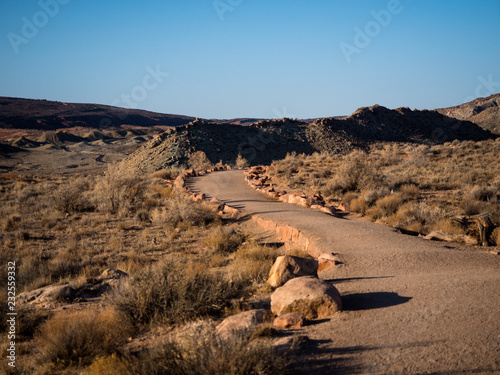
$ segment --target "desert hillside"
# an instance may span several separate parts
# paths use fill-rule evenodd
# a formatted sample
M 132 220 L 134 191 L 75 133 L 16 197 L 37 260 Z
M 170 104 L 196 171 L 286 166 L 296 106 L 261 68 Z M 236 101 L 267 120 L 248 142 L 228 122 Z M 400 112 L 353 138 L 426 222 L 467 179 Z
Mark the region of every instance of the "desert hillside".
M 496 94 L 485 98 L 478 98 L 470 102 L 461 105 L 448 108 L 438 109 L 437 111 L 447 116 L 462 120 L 470 121 L 482 127 L 483 129 L 488 130 L 496 134 L 500 134 L 500 94 Z
M 377 105 L 356 110 L 350 117 L 317 119 L 312 124 L 292 119 L 267 120 L 245 127 L 224 123 L 209 123 L 198 120 L 187 125 L 168 130 L 143 146 L 125 161 L 131 167 L 147 171 L 159 170 L 166 167 L 187 165 L 189 155 L 199 151 L 204 152 L 212 163 L 234 163 L 238 153 L 252 164 L 268 164 L 275 160 L 284 158 L 290 152 L 309 154 L 316 152 L 325 152 L 345 154 L 356 148 L 365 148 L 374 143 L 381 142 L 406 142 L 420 144 L 438 144 L 455 140 L 471 140 L 476 141 L 494 138 L 493 134 L 468 121 L 460 121 L 443 115 L 434 111 L 421 111 L 402 108 L 392 110 Z

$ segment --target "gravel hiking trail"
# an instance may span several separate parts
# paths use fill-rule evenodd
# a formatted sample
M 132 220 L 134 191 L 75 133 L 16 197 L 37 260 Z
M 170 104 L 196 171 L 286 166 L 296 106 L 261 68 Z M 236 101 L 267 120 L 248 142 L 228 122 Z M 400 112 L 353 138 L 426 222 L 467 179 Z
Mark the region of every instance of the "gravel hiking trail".
M 193 190 L 221 200 L 250 214 L 256 214 L 266 219 L 293 226 L 303 231 L 324 250 L 339 253 L 344 265 L 325 271 L 319 276 L 332 283 L 342 294 L 344 309 L 330 318 L 316 321 L 293 333 L 306 335 L 309 339 L 299 353 L 300 361 L 292 371 L 297 374 L 500 374 L 500 258 L 482 248 L 435 242 L 401 234 L 392 228 L 366 221 L 335 218 L 318 211 L 276 201 L 250 188 L 245 181 L 241 170 L 228 170 L 190 179 L 187 184 Z

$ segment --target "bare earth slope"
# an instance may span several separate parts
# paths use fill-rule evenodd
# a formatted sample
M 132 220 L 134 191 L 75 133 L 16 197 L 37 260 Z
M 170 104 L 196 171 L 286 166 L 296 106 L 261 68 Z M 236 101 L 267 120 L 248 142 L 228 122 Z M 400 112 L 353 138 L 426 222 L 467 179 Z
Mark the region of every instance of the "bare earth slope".
M 339 253 L 345 264 L 339 269 L 324 272 L 321 276 L 334 284 L 343 295 L 344 311 L 306 327 L 300 331 L 311 339 L 301 354 L 302 363 L 295 373 L 336 374 L 485 374 L 500 373 L 500 257 L 494 256 L 480 249 L 432 242 L 399 234 L 387 227 L 367 222 L 339 219 L 308 209 L 271 200 L 247 186 L 241 171 L 215 172 L 190 181 L 191 188 L 216 197 L 251 213 L 294 226 L 307 232 L 325 249 Z
M 448 108 L 438 109 L 437 111 L 442 114 L 456 119 L 470 121 L 482 127 L 483 129 L 488 130 L 496 134 L 500 134 L 500 94 L 496 94 L 485 98 L 478 98 L 470 102 L 461 105 Z

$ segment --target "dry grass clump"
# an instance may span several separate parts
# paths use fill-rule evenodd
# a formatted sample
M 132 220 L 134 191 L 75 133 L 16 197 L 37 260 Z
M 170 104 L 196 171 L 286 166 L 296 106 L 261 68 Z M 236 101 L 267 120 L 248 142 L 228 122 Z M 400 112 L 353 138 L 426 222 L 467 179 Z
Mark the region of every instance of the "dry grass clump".
M 252 241 L 250 241 L 239 248 L 235 254 L 234 260 L 229 271 L 229 277 L 233 280 L 239 280 L 242 284 L 253 285 L 264 283 L 267 279 L 271 268 L 277 256 L 277 250 L 271 247 L 260 245 Z
M 388 195 L 376 201 L 376 207 L 379 214 L 383 217 L 387 217 L 395 213 L 401 205 L 403 203 L 403 199 L 397 195 Z
M 181 224 L 188 226 L 204 226 L 220 220 L 216 212 L 208 207 L 197 204 L 186 197 L 181 196 L 177 196 L 165 202 L 163 207 L 153 210 L 152 215 L 152 220 L 157 223 L 167 223 L 175 227 L 179 226 Z
M 181 375 L 222 375 L 283 374 L 287 373 L 288 360 L 286 355 L 279 355 L 263 342 L 252 339 L 249 334 L 243 335 L 229 339 L 223 339 L 217 334 L 214 323 L 199 321 L 188 325 L 181 329 L 160 345 L 137 357 L 123 357 L 111 356 L 97 360 L 89 368 L 89 375 L 110 375 L 118 373 L 125 375 L 147 375 L 151 374 L 164 375 L 176 374 Z
M 202 151 L 197 151 L 188 155 L 188 164 L 189 168 L 193 169 L 196 171 L 204 171 L 212 168 L 213 166 L 212 162 L 208 159 L 207 155 Z
M 209 232 L 207 237 L 203 241 L 204 246 L 213 253 L 229 254 L 237 250 L 240 245 L 245 241 L 245 236 L 234 228 L 228 227 L 219 226 L 214 228 Z
M 117 214 L 123 217 L 135 212 L 142 204 L 144 200 L 145 188 L 144 180 L 138 175 L 131 174 L 131 175 L 124 174 L 114 165 L 110 165 L 105 175 L 101 178 L 97 179 L 93 194 L 94 201 L 99 211 L 113 215 Z
M 200 317 L 217 316 L 221 314 L 232 299 L 242 295 L 241 284 L 230 281 L 223 274 L 206 268 L 204 264 L 197 262 L 175 259 L 171 261 L 164 261 L 151 267 L 132 278 L 123 285 L 112 298 L 115 306 L 129 317 L 130 321 L 139 326 L 145 326 L 163 323 L 177 323 L 192 320 Z
M 235 162 L 235 167 L 241 169 L 249 167 L 250 164 L 249 163 L 241 154 L 238 154 L 238 155 Z
M 70 312 L 61 312 L 43 324 L 37 337 L 37 347 L 41 355 L 42 360 L 53 364 L 55 368 L 62 368 L 70 366 L 86 366 L 91 364 L 96 357 L 108 355 L 116 351 L 119 346 L 125 342 L 131 331 L 126 319 L 117 311 L 108 308 L 103 310 L 85 310 Z
M 70 184 L 60 186 L 58 190 L 55 193 L 53 198 L 54 200 L 55 208 L 60 211 L 66 213 L 77 213 L 93 211 L 96 207 L 93 205 L 88 196 L 88 192 L 90 188 L 88 181 L 82 179 L 78 179 Z
M 182 173 L 182 169 L 164 169 L 154 172 L 151 176 L 152 178 L 156 178 L 166 180 L 173 180 L 177 177 Z

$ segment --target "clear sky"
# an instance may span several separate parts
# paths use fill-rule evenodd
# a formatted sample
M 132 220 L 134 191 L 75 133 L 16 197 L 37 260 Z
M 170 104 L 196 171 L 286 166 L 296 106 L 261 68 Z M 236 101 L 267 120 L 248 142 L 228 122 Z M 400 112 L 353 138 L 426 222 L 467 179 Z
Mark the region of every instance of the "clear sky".
M 459 104 L 473 98 L 500 92 L 500 0 L 494 0 L 225 0 L 40 0 L 0 0 L 0 95 L 72 102 L 107 104 L 209 118 L 260 117 L 319 117 L 350 114 L 358 107 L 378 104 L 393 108 L 404 106 L 421 109 L 431 109 Z

